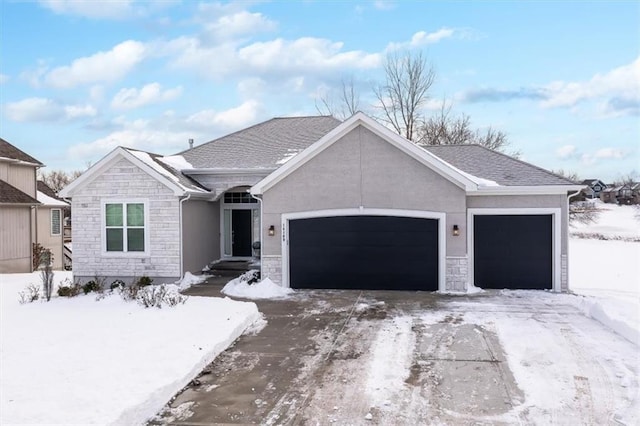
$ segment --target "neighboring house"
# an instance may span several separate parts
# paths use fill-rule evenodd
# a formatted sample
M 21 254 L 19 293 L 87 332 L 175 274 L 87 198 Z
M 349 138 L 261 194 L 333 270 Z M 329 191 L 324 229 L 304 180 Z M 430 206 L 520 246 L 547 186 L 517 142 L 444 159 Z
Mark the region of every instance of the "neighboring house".
M 32 244 L 37 241 L 36 222 L 36 207 L 40 204 L 37 199 L 36 177 L 37 169 L 44 165 L 39 161 L 0 138 L 0 273 L 32 272 Z
M 631 187 L 633 200 L 633 204 L 640 204 L 640 183 L 635 183 L 631 185 Z
M 598 179 L 586 179 L 581 182 L 581 185 L 586 185 L 586 188 L 583 189 L 583 192 L 586 198 L 600 198 L 600 192 L 607 188 L 607 185 Z
M 603 190 L 602 190 L 600 194 L 600 198 L 603 202 L 608 203 L 617 203 L 618 189 L 618 187 L 617 187 L 610 186 Z
M 251 259 L 253 242 L 260 241 L 262 275 L 285 287 L 465 291 L 471 283 L 484 288 L 525 288 L 568 291 L 568 215 L 567 192 L 577 192 L 583 187 L 535 166 L 476 145 L 419 147 L 360 112 L 343 122 L 330 117 L 275 118 L 169 157 L 118 147 L 60 192 L 61 197 L 71 198 L 73 212 L 74 278 L 82 282 L 97 276 L 130 281 L 145 274 L 157 283 L 177 280 L 187 271 L 197 271 L 215 259 Z
M 624 184 L 617 187 L 616 188 L 617 193 L 616 200 L 618 204 L 624 204 L 626 205 L 633 204 L 633 200 L 634 200 L 632 188 L 630 184 Z
M 58 198 L 53 190 L 42 181 L 37 181 L 37 200 L 42 204 L 37 209 L 36 239 L 39 244 L 46 249 L 50 250 L 53 257 L 52 268 L 58 270 L 64 268 L 65 258 L 63 251 L 63 231 L 64 213 L 69 207 L 68 203 Z

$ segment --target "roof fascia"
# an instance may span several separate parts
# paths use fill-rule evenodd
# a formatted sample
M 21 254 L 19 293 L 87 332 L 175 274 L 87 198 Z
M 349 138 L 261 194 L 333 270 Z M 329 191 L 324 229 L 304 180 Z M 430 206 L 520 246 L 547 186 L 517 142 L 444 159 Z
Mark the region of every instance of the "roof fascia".
M 423 164 L 428 166 L 441 175 L 466 190 L 473 190 L 478 186 L 472 181 L 456 171 L 447 163 L 390 130 L 361 112 L 358 112 L 304 150 L 292 158 L 279 168 L 251 188 L 250 192 L 253 196 L 262 194 L 293 172 L 354 129 L 361 125 Z
M 188 192 L 149 166 L 122 147 L 117 147 L 59 192 L 59 196 L 65 198 L 72 198 L 74 193 L 79 189 L 89 184 L 103 173 L 119 158 L 124 158 L 132 163 L 144 171 L 152 177 L 173 191 L 174 195 L 181 196 Z
M 552 195 L 565 194 L 568 192 L 578 191 L 586 187 L 586 185 L 541 185 L 539 186 L 508 186 L 486 187 L 479 187 L 476 191 L 468 192 L 467 196 L 481 196 L 504 195 Z

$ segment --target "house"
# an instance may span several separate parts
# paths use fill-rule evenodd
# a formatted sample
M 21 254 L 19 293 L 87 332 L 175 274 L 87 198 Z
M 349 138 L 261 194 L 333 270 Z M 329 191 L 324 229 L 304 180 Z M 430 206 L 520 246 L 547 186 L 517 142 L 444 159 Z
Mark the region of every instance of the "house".
M 607 188 L 607 185 L 598 179 L 586 179 L 581 182 L 581 185 L 585 185 L 587 187 L 583 191 L 586 198 L 600 198 L 601 191 Z
M 50 250 L 53 257 L 52 268 L 58 270 L 63 269 L 65 258 L 63 251 L 63 232 L 64 212 L 70 208 L 68 203 L 58 198 L 53 190 L 42 181 L 37 181 L 37 199 L 41 204 L 37 208 L 36 241 L 44 248 Z
M 395 289 L 437 291 L 465 291 L 471 283 L 482 288 L 523 288 L 568 291 L 568 216 L 567 191 L 577 193 L 583 187 L 535 166 L 477 145 L 462 145 L 419 147 L 360 112 L 343 122 L 330 117 L 275 118 L 171 156 L 161 156 L 119 146 L 60 192 L 73 203 L 74 279 L 81 281 L 100 276 L 127 281 L 146 274 L 158 282 L 176 281 L 185 271 L 197 271 L 214 259 L 250 259 L 252 243 L 260 241 L 262 275 L 285 287 L 301 288 Z
M 616 200 L 618 204 L 624 204 L 626 205 L 633 204 L 633 193 L 632 188 L 630 184 L 623 184 L 615 188 L 617 192 Z
M 33 247 L 36 243 L 53 254 L 53 269 L 62 269 L 63 262 L 62 243 L 62 226 L 63 210 L 69 208 L 69 204 L 56 197 L 54 192 L 42 182 L 37 181 L 37 171 L 43 164 L 0 137 L 0 242 L 0 273 L 29 272 L 33 271 Z
M 603 202 L 608 203 L 617 203 L 618 189 L 618 187 L 610 186 L 609 186 L 600 192 L 600 198 Z
M 640 204 L 640 183 L 634 183 L 631 185 L 632 195 L 633 200 L 632 203 L 635 204 Z

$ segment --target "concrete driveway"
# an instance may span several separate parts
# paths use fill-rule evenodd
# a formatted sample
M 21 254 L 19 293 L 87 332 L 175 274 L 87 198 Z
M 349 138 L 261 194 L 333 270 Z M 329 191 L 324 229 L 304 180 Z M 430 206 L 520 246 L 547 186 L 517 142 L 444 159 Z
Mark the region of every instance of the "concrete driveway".
M 453 297 L 424 293 L 402 292 L 301 291 L 287 300 L 257 302 L 267 321 L 263 329 L 245 335 L 218 358 L 150 424 L 199 425 L 224 424 L 512 424 L 608 424 L 625 416 L 638 403 L 638 348 L 580 313 L 575 307 L 561 301 L 567 296 L 542 292 L 501 294 L 497 292 L 472 296 Z M 206 290 L 192 288 L 193 295 Z

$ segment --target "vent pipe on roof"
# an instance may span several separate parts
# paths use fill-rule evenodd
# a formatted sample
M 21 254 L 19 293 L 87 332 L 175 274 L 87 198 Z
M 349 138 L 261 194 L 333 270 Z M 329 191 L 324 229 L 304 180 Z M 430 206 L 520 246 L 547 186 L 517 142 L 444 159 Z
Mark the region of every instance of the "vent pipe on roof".
M 191 137 L 189 140 L 188 138 L 189 148 L 190 149 L 194 148 L 193 147 L 194 141 Z

